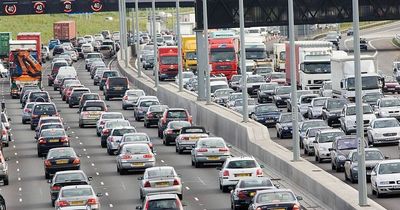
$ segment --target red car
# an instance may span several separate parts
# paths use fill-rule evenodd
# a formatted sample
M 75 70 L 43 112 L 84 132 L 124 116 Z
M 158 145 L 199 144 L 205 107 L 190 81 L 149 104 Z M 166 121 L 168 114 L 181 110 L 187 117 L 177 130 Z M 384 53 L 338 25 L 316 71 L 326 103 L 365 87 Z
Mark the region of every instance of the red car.
M 383 92 L 386 93 L 390 93 L 390 92 L 394 94 L 396 92 L 400 94 L 400 85 L 398 81 L 393 77 L 389 76 L 385 76 L 387 77 L 384 77 L 384 81 Z

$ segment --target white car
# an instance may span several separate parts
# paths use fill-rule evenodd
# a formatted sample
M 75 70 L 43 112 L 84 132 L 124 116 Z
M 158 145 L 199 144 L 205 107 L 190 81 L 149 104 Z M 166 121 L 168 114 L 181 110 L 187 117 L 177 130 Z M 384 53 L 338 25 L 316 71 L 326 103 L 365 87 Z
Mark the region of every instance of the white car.
M 103 129 L 107 121 L 112 120 L 123 120 L 125 119 L 124 115 L 120 112 L 103 112 L 100 116 L 100 117 L 96 124 L 96 132 L 97 136 L 101 137 L 101 132 Z
M 302 145 L 304 149 L 304 154 L 306 154 L 309 156 L 313 155 L 315 154 L 314 147 L 314 143 L 315 137 L 318 131 L 324 129 L 329 129 L 332 127 L 326 126 L 323 126 L 319 127 L 311 127 L 306 130 L 305 135 L 302 139 Z
M 332 97 L 333 94 L 332 89 L 332 82 L 330 81 L 324 81 L 320 90 L 320 95 L 323 97 Z
M 8 69 L 5 68 L 2 61 L 0 59 L 0 77 L 5 78 L 3 77 L 8 77 Z
M 356 132 L 356 124 L 357 126 L 356 117 L 356 106 L 353 102 L 352 104 L 348 104 L 343 107 L 340 119 L 339 119 L 341 126 L 342 130 L 348 135 Z M 373 111 L 369 104 L 363 104 L 363 117 L 364 131 L 366 131 L 372 120 L 376 119 L 376 116 Z
M 94 46 L 93 48 L 92 44 L 88 43 L 84 44 L 82 44 L 81 48 L 83 53 L 86 54 L 86 53 L 90 53 L 94 52 Z
M 241 114 L 243 114 L 243 100 L 241 99 L 236 99 L 234 103 L 232 109 L 237 112 Z M 252 98 L 248 98 L 248 113 L 246 113 L 250 116 L 254 111 L 256 106 L 256 100 L 255 100 Z
M 377 105 L 375 106 L 374 107 L 375 112 L 377 112 L 378 117 L 382 118 L 389 117 L 393 117 L 399 120 L 400 118 L 400 99 L 398 98 L 382 98 L 377 100 Z
M 400 139 L 400 125 L 397 119 L 395 118 L 377 118 L 372 121 L 370 126 L 367 131 L 368 141 L 369 144 L 372 145 L 380 143 L 398 143 Z
M 331 154 L 329 150 L 332 146 L 332 142 L 334 141 L 336 137 L 343 136 L 345 135 L 343 131 L 339 129 L 325 129 L 327 130 L 322 130 L 318 131 L 315 137 L 314 143 L 315 157 L 315 161 L 317 161 L 320 163 L 325 159 L 331 159 Z
M 322 116 L 322 110 L 325 103 L 328 98 L 329 97 L 316 97 L 318 98 L 313 98 L 309 107 L 308 106 L 307 115 L 309 119 L 312 119 L 321 118 Z
M 371 184 L 372 194 L 377 195 L 378 198 L 383 196 L 381 195 L 386 194 L 396 194 L 400 193 L 400 160 L 398 159 L 395 159 L 391 160 L 386 160 L 382 161 L 375 166 L 371 173 Z
M 104 40 L 104 36 L 101 34 L 95 34 L 94 36 L 94 40 L 97 41 L 103 42 Z
M 93 36 L 91 35 L 85 35 L 84 38 L 88 43 L 94 42 L 95 40 Z
M 299 112 L 305 117 L 309 117 L 307 116 L 308 112 L 308 109 L 311 104 L 312 100 L 315 98 L 319 97 L 319 95 L 317 94 L 307 94 L 300 96 L 298 102 L 298 106 Z M 322 108 L 321 111 L 322 113 Z
M 243 179 L 251 177 L 264 177 L 263 169 L 262 171 L 263 166 L 258 164 L 254 157 L 231 157 L 226 160 L 222 166 L 216 169 L 221 171 L 219 171 L 219 178 L 218 178 L 220 189 L 224 192 L 228 192 L 230 187 L 234 187 L 240 179 Z
M 184 71 L 186 72 L 182 72 L 182 78 L 183 88 L 188 83 L 190 79 L 195 77 L 194 73 L 190 71 Z M 175 82 L 178 86 L 179 84 L 179 76 L 178 74 L 175 78 Z

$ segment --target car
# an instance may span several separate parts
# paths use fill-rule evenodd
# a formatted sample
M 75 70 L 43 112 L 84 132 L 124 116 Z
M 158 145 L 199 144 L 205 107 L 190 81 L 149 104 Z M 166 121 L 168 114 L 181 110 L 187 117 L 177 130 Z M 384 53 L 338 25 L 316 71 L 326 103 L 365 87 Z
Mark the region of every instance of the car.
M 371 121 L 371 125 L 367 128 L 367 134 L 368 144 L 370 145 L 385 144 L 390 143 L 394 144 L 398 144 L 400 140 L 400 125 L 397 119 L 395 118 L 378 118 Z
M 122 138 L 124 134 L 131 133 L 135 133 L 137 132 L 135 128 L 132 126 L 128 126 L 130 127 L 119 127 L 112 129 L 108 137 L 107 138 L 106 143 L 107 153 L 110 155 L 114 155 L 118 148 Z
M 80 84 L 67 84 L 61 95 L 63 101 L 65 101 L 68 105 L 68 101 L 73 89 L 78 88 L 85 88 L 84 85 Z
M 169 108 L 164 111 L 164 112 L 158 123 L 158 137 L 163 138 L 164 132 L 164 130 L 167 126 L 170 121 L 187 121 L 190 123 L 192 123 L 192 117 L 186 109 L 178 108 Z
M 307 117 L 310 119 L 317 119 L 322 118 L 322 110 L 325 103 L 328 98 L 326 97 L 315 97 L 317 98 L 313 98 L 307 110 Z
M 147 168 L 144 173 L 143 177 L 138 177 L 140 188 L 140 197 L 143 201 L 145 197 L 149 195 L 172 194 L 177 194 L 177 195 L 181 201 L 183 198 L 183 190 L 182 183 L 181 179 L 173 167 L 169 166 L 160 166 L 156 167 Z
M 58 197 L 60 189 L 65 186 L 76 185 L 90 185 L 93 178 L 86 175 L 84 171 L 80 170 L 67 170 L 65 171 L 60 171 L 56 172 L 51 180 L 49 180 L 50 188 L 50 194 L 52 206 L 56 205 L 55 204 L 55 201 Z
M 338 172 L 343 171 L 346 158 L 351 150 L 356 149 L 357 149 L 358 145 L 358 140 L 356 136 L 348 135 L 344 136 L 340 136 L 335 138 L 332 144 L 332 148 L 328 148 L 331 154 L 331 168 L 332 170 L 336 170 L 336 172 Z M 367 144 L 364 145 L 368 146 Z
M 176 152 L 181 153 L 185 150 L 192 150 L 198 140 L 202 138 L 206 138 L 209 137 L 209 132 L 207 132 L 205 128 L 200 126 L 190 126 L 186 127 L 182 127 L 180 130 L 179 134 L 175 139 L 176 148 Z
M 8 135 L 8 141 L 11 141 L 11 118 L 6 115 L 8 114 L 4 111 L 0 112 L 0 122 L 2 122 L 6 131 Z
M 233 75 L 231 78 L 230 82 L 229 80 L 229 87 L 234 90 L 236 91 L 240 89 L 240 85 L 239 81 L 240 81 L 242 76 L 240 75 Z
M 237 99 L 236 101 L 235 99 L 233 106 L 232 105 L 231 109 L 243 115 L 244 114 L 246 114 L 247 113 L 243 113 L 243 99 Z M 253 113 L 255 109 L 256 105 L 256 100 L 252 98 L 248 98 L 247 106 L 248 110 L 248 114 L 250 117 L 252 112 Z
M 53 57 L 57 55 L 58 54 L 60 54 L 64 52 L 64 48 L 61 46 L 61 42 L 60 45 L 58 45 L 54 46 L 53 51 Z
M 66 54 L 64 55 L 69 55 L 71 58 L 73 62 L 77 62 L 79 57 L 78 58 L 78 53 L 73 50 L 66 50 L 68 51 L 64 51 L 61 55 Z
M 397 180 L 400 180 L 400 159 L 394 159 L 392 160 L 384 160 L 378 163 L 374 168 L 371 173 L 371 184 L 372 194 L 376 195 L 379 198 L 386 194 L 400 194 L 400 182 Z
M 49 41 L 48 47 L 51 51 L 56 45 L 60 45 L 61 43 L 59 39 L 53 39 Z
M 105 58 L 111 58 L 113 55 L 113 47 L 110 45 L 101 45 L 99 51 L 103 56 Z
M 20 93 L 20 103 L 22 103 L 22 99 L 26 92 L 27 91 L 40 91 L 40 88 L 36 85 L 24 85 L 21 90 Z
M 317 133 L 313 142 L 314 143 L 315 157 L 315 161 L 319 162 L 320 164 L 325 159 L 331 159 L 331 155 L 330 150 L 332 147 L 332 142 L 338 137 L 343 136 L 345 135 L 343 131 L 339 129 L 326 129 L 322 130 L 319 130 Z
M 148 99 L 144 100 L 141 100 L 136 103 L 134 107 L 134 111 L 133 113 L 136 121 L 140 121 L 144 116 L 147 112 L 150 106 L 156 105 L 160 105 L 158 99 Z
M 163 105 L 159 104 L 160 105 L 153 105 L 149 106 L 147 111 L 143 119 L 144 123 L 144 127 L 149 128 L 153 125 L 157 125 L 160 118 L 160 117 L 168 107 L 167 105 Z
M 296 102 L 298 105 L 299 111 L 301 111 L 301 109 L 300 105 L 302 102 L 302 100 L 304 100 L 303 104 L 304 102 L 306 104 L 311 102 L 311 100 L 309 100 L 309 97 L 303 98 L 305 99 L 301 99 L 303 95 L 306 95 L 311 94 L 310 97 L 313 98 L 314 98 L 313 92 L 310 90 L 297 90 L 297 97 Z M 293 111 L 292 110 L 291 88 L 289 92 L 288 99 L 286 100 L 287 106 L 287 111 L 289 112 Z M 303 114 L 305 110 L 304 110 L 302 114 Z
M 156 161 L 155 156 L 152 151 L 148 144 L 142 144 L 124 144 L 118 149 L 116 153 L 117 155 L 116 159 L 117 163 L 117 172 L 121 175 L 125 174 L 126 172 L 131 170 L 134 171 L 141 171 L 155 166 Z
M 300 148 L 304 148 L 304 154 L 310 156 L 315 154 L 314 145 L 313 141 L 315 140 L 316 133 L 320 130 L 325 129 L 329 129 L 332 127 L 326 126 L 322 126 L 320 127 L 311 127 L 307 129 L 304 136 L 300 141 Z
M 385 76 L 384 79 L 384 85 L 382 89 L 382 92 L 385 93 L 391 93 L 395 94 L 396 93 L 400 94 L 400 85 L 396 78 L 392 76 Z
M 322 108 L 322 118 L 328 125 L 329 126 L 334 127 L 332 126 L 340 125 L 340 118 L 342 110 L 347 101 L 346 99 L 332 98 L 328 98 L 325 102 L 324 106 Z
M 95 86 L 99 85 L 102 76 L 104 71 L 108 71 L 110 69 L 106 68 L 97 68 L 97 69 L 94 74 L 93 77 L 93 85 L 97 85 Z
M 233 89 L 229 88 L 225 89 L 219 89 L 214 92 L 212 99 L 212 101 L 220 105 L 224 106 L 226 102 L 228 99 L 229 95 L 233 93 L 234 91 Z
M 69 78 L 67 77 L 62 80 L 60 85 L 59 92 L 61 94 L 63 93 L 64 89 L 71 85 L 82 85 L 80 81 L 75 78 Z
M 183 88 L 188 83 L 190 79 L 195 77 L 195 74 L 191 71 L 183 71 L 182 74 L 182 80 Z M 175 78 L 175 82 L 178 86 L 179 84 L 179 76 L 178 74 Z
M 181 127 L 182 128 L 191 126 L 191 123 L 187 121 L 181 121 L 177 120 L 179 121 L 169 121 L 167 125 L 163 132 L 163 136 L 162 141 L 163 139 L 163 144 L 168 146 L 169 145 L 172 143 L 175 143 L 175 140 L 178 135 L 179 135 Z
M 4 185 L 9 185 L 9 178 L 8 167 L 8 163 L 7 163 L 2 151 L 1 149 L 0 152 L 0 180 L 2 180 Z
M 384 98 L 378 99 L 375 106 L 373 107 L 375 112 L 377 112 L 377 117 L 379 118 L 383 118 L 392 117 L 398 119 L 396 120 L 400 120 L 400 99 L 398 98 L 393 98 L 387 97 L 389 98 Z
M 143 202 L 143 205 L 136 206 L 136 209 L 141 210 L 148 210 L 159 209 L 159 206 L 162 206 L 163 209 L 184 210 L 183 206 L 179 198 L 176 194 L 160 194 L 158 195 L 150 195 L 146 196 Z
M 337 32 L 333 32 L 335 33 L 328 33 L 325 38 L 325 41 L 331 42 L 336 48 L 336 50 L 339 50 L 339 40 Z
M 73 89 L 72 89 L 71 93 L 67 100 L 68 102 L 69 108 L 73 108 L 74 106 L 79 105 L 80 100 L 82 95 L 85 93 L 91 93 L 90 89 L 88 88 L 75 88 Z
M 252 119 L 270 128 L 273 127 L 275 127 L 276 122 L 278 119 L 280 115 L 281 111 L 273 104 L 260 104 L 255 106 L 254 112 L 250 115 Z
M 123 135 L 119 143 L 118 148 L 117 150 L 126 144 L 147 144 L 152 151 L 153 151 L 153 144 L 149 136 L 145 133 L 127 133 Z
M 224 139 L 220 137 L 204 137 L 196 141 L 191 152 L 191 160 L 192 166 L 195 166 L 197 168 L 201 167 L 205 164 L 222 164 L 231 156 L 229 147 L 231 146 L 226 144 Z
M 257 192 L 257 191 L 271 189 L 276 189 L 278 185 L 274 185 L 270 179 L 265 177 L 256 177 L 258 178 L 253 178 L 243 179 L 239 180 L 237 184 L 234 189 L 234 190 L 231 191 L 230 199 L 231 203 L 231 209 L 245 209 L 249 207 L 249 206 L 252 202 L 253 198 Z
M 48 86 L 52 86 L 57 75 L 60 67 L 69 66 L 69 63 L 65 60 L 58 60 L 60 61 L 55 61 L 57 62 L 52 63 L 51 68 L 51 72 L 48 76 Z
M 260 75 L 247 75 L 246 88 L 247 93 L 252 96 L 257 95 L 257 93 L 261 85 L 266 84 L 266 81 L 264 77 Z M 243 77 L 242 77 L 239 82 L 239 84 L 243 84 Z
M 243 98 L 243 94 L 238 92 L 233 92 L 235 93 L 232 93 L 229 95 L 227 100 L 225 104 L 226 107 L 231 108 L 233 107 L 235 102 L 237 99 L 241 99 Z
M 325 122 L 323 120 L 317 119 L 313 119 L 315 120 L 304 120 L 303 122 L 299 123 L 299 129 L 300 143 L 301 145 L 299 146 L 303 146 L 302 143 L 302 141 L 305 136 L 305 134 L 308 128 L 315 127 L 327 126 Z
M 31 91 L 32 93 L 32 90 L 26 90 L 21 98 L 21 108 L 25 107 L 26 103 L 27 99 L 28 101 L 28 97 L 29 95 Z M 32 103 L 36 103 L 34 102 L 29 102 Z
M 283 107 L 287 107 L 287 101 L 290 97 L 291 87 L 289 86 L 279 86 L 275 88 L 273 95 L 273 103 L 279 108 Z
M 99 90 L 103 91 L 104 87 L 108 77 L 119 77 L 119 75 L 118 71 L 112 70 L 106 70 L 108 71 L 104 71 L 101 77 L 101 80 L 99 82 Z
M 87 58 L 85 60 L 85 68 L 88 72 L 90 70 L 92 63 L 96 62 L 100 62 L 104 63 L 103 59 L 102 58 L 101 54 L 93 53 L 89 53 L 88 55 L 87 53 Z
M 107 67 L 102 65 L 97 65 L 92 68 L 91 69 L 90 73 L 91 79 L 93 79 L 94 80 L 96 75 L 101 73 L 102 75 L 102 72 L 109 70 L 111 70 Z M 93 84 L 96 85 L 97 85 L 98 81 L 98 78 L 95 84 L 95 80 Z
M 36 132 L 35 139 L 39 139 L 39 137 L 41 133 L 42 130 L 57 128 L 65 129 L 63 124 L 60 122 L 51 122 L 49 123 L 44 123 L 37 127 Z
M 11 136 L 11 133 L 6 128 L 3 122 L 0 121 L 0 129 L 2 132 L 0 134 L 1 145 L 0 146 L 0 150 L 4 147 L 8 147 L 9 145 L 10 140 Z
M 218 180 L 219 184 L 219 187 L 222 192 L 228 192 L 230 188 L 236 186 L 239 180 L 244 179 L 260 177 L 264 177 L 264 173 L 262 169 L 264 166 L 258 164 L 254 157 L 248 157 L 243 156 L 239 157 L 228 157 L 223 164 L 222 167 L 217 167 L 217 170 L 219 170 Z
M 62 58 L 67 61 L 69 66 L 72 66 L 73 62 L 73 61 L 70 54 L 66 54 L 65 52 L 67 51 L 65 49 L 64 52 L 59 55 L 59 58 Z
M 118 97 L 123 97 L 125 92 L 129 89 L 128 80 L 126 77 L 108 77 L 105 83 L 103 90 L 104 96 L 106 100 L 110 100 L 111 98 Z
M 347 104 L 343 107 L 340 119 L 341 127 L 344 132 L 348 135 L 352 133 L 356 132 L 356 112 L 357 106 L 353 103 L 351 104 Z M 374 120 L 376 117 L 370 105 L 366 104 L 362 104 L 363 110 L 363 121 L 364 131 L 366 131 L 372 120 Z
M 265 79 L 267 83 L 274 82 L 279 83 L 277 84 L 284 86 L 282 85 L 286 85 L 286 74 L 283 72 L 271 72 L 271 73 L 267 75 Z
M 366 103 L 370 105 L 371 106 L 375 106 L 377 104 L 377 100 L 382 98 L 384 97 L 382 93 L 376 92 L 372 93 L 365 93 L 362 98 L 364 104 L 365 103 Z
M 87 125 L 96 125 L 96 124 L 100 117 L 103 112 L 107 112 L 107 106 L 104 101 L 100 100 L 90 100 L 86 101 L 82 108 L 80 112 L 78 111 L 80 113 L 79 118 L 79 127 L 82 128 Z
M 31 130 L 35 130 L 35 129 L 38 124 L 39 120 L 41 117 L 42 116 L 59 116 L 59 112 L 58 112 L 56 107 L 54 103 L 42 102 L 37 102 L 39 103 L 35 103 L 32 109 L 31 116 L 30 128 Z
M 298 109 L 301 114 L 305 117 L 309 118 L 308 116 L 308 112 L 310 107 L 313 100 L 314 99 L 319 97 L 319 95 L 317 94 L 304 94 L 299 97 L 298 104 Z
M 263 190 L 257 191 L 256 195 L 254 196 L 253 201 L 249 206 L 248 210 L 267 209 L 290 209 L 294 210 L 298 209 L 302 209 L 300 204 L 299 201 L 303 199 L 301 196 L 297 196 L 289 189 L 266 189 L 268 190 Z
M 276 127 L 275 125 L 276 131 L 277 133 L 276 134 L 279 139 L 287 138 L 291 138 L 292 136 L 292 124 L 293 122 L 291 113 L 281 113 L 276 123 Z M 305 119 L 303 117 L 299 112 L 298 114 L 298 121 L 301 122 Z
M 80 159 L 77 155 L 72 147 L 67 147 L 65 148 L 53 148 L 48 151 L 46 158 L 44 161 L 44 165 L 45 177 L 46 179 L 50 179 L 52 175 L 59 171 L 74 170 L 79 170 L 80 168 Z
M 274 91 L 279 85 L 278 83 L 274 82 L 269 82 L 271 83 L 262 84 L 257 92 L 257 100 L 259 103 L 272 102 L 273 100 Z
M 347 157 L 345 162 L 344 167 L 345 180 L 349 180 L 353 183 L 356 183 L 358 180 L 358 151 L 359 150 L 355 149 L 350 151 Z M 367 179 L 370 179 L 372 170 L 377 164 L 385 159 L 388 159 L 383 154 L 378 148 L 365 148 L 365 163 L 366 169 Z
M 26 104 L 22 110 L 22 124 L 27 124 L 31 119 L 31 115 L 32 109 L 35 103 L 34 102 L 30 102 Z
M 95 192 L 92 187 L 93 186 L 87 185 L 73 185 L 69 186 L 65 186 L 61 188 L 57 199 L 55 202 L 55 206 L 56 208 L 69 206 L 74 206 L 75 209 L 79 206 L 84 207 L 90 206 L 90 210 L 99 210 L 100 208 L 100 203 L 98 197 L 102 197 L 102 194 L 100 193 L 95 194 Z
M 125 119 L 124 115 L 120 112 L 102 112 L 99 119 L 96 123 L 96 132 L 97 136 L 101 137 L 101 132 L 103 129 L 105 124 L 108 120 L 112 120 L 117 119 L 123 120 Z
M 111 132 L 114 128 L 125 127 L 129 127 L 130 125 L 129 121 L 124 119 L 112 119 L 106 121 L 103 128 L 101 132 L 101 146 L 104 148 L 108 147 L 107 146 L 107 139 Z
M 64 147 L 69 147 L 70 145 L 70 141 L 68 136 L 63 128 L 52 128 L 48 129 L 42 130 L 37 141 L 37 155 L 38 157 L 42 157 L 46 154 L 47 154 L 49 150 L 53 148 Z
M 84 105 L 86 101 L 91 100 L 101 100 L 101 99 L 98 93 L 85 93 L 80 97 L 79 104 L 79 111 L 81 111 L 83 106 Z
M 91 45 L 93 44 L 87 43 L 83 44 L 81 46 L 82 51 L 84 54 L 93 53 L 94 51 L 94 47 Z
M 109 70 L 109 69 L 105 63 L 103 62 L 105 61 L 100 60 L 96 60 L 92 62 L 91 63 L 90 68 L 88 70 L 90 73 L 92 79 L 92 75 L 94 75 L 95 71 L 100 68 L 104 69 Z
M 258 66 L 255 62 L 255 65 L 253 69 L 253 74 L 263 76 L 264 78 L 268 78 L 267 77 L 270 73 L 274 72 L 274 70 L 272 66 Z

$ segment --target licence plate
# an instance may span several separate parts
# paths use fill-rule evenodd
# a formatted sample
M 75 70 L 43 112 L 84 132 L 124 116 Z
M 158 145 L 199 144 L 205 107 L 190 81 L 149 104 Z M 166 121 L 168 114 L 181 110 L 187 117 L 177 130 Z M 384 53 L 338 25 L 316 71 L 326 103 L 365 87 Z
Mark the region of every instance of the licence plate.
M 235 177 L 248 177 L 252 175 L 249 173 L 242 173 L 240 174 L 235 174 Z
M 118 90 L 122 90 L 124 88 L 120 87 L 116 87 L 113 89 Z
M 169 182 L 158 182 L 157 184 L 156 182 L 156 187 L 164 187 L 169 186 Z
M 198 137 L 189 137 L 189 140 L 192 141 L 196 141 L 200 138 Z
M 264 122 L 269 123 L 271 123 L 275 121 L 273 120 L 267 120 Z
M 250 191 L 249 196 L 253 197 L 255 194 L 255 192 L 251 192 Z
M 85 203 L 85 201 L 71 201 L 70 204 L 73 205 L 84 205 Z
M 50 139 L 48 142 L 52 143 L 59 142 L 59 139 Z
M 146 165 L 143 163 L 132 163 L 131 166 L 134 167 L 140 167 Z
M 67 164 L 69 161 L 66 159 L 62 159 L 64 160 L 56 160 L 56 164 Z
M 219 160 L 221 158 L 219 157 L 208 157 L 207 160 Z
M 395 90 L 395 88 L 388 88 L 388 90 Z
M 273 208 L 273 210 L 286 210 L 286 208 Z

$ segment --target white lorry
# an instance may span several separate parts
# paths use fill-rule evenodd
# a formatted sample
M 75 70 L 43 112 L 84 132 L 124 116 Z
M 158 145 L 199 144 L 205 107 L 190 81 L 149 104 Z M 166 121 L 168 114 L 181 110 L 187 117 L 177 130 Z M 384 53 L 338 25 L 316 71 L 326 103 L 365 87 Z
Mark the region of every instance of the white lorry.
M 286 55 L 285 48 L 285 43 L 274 43 L 273 45 L 274 63 L 274 67 L 275 71 L 282 72 L 286 71 L 285 70 Z
M 297 79 L 297 85 L 300 89 L 307 90 L 318 90 L 322 87 L 322 83 L 331 79 L 331 65 L 330 61 L 332 54 L 332 43 L 325 41 L 295 41 L 295 68 Z M 288 42 L 286 42 L 286 50 L 286 65 L 285 63 L 286 71 L 286 75 L 287 83 L 290 84 L 291 83 L 290 56 L 290 47 Z
M 355 101 L 355 95 L 354 56 L 351 56 L 342 54 L 338 54 L 331 57 L 332 81 L 332 91 L 333 97 L 345 98 L 351 101 Z M 360 65 L 362 76 L 362 91 L 363 95 L 373 93 L 381 93 L 382 83 L 381 76 L 377 72 L 377 66 L 376 57 L 369 55 L 361 55 L 360 61 Z

